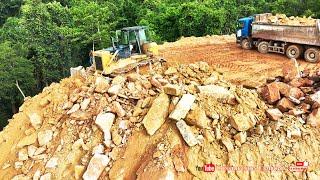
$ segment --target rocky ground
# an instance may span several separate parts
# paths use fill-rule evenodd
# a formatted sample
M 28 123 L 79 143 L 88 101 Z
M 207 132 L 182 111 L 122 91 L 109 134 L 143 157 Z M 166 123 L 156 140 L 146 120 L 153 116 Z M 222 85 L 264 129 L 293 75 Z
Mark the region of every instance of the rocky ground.
M 39 95 L 27 99 L 10 121 L 9 125 L 0 133 L 0 179 L 147 179 L 296 179 L 319 179 L 320 173 L 319 157 L 320 153 L 319 128 L 320 124 L 318 111 L 320 101 L 319 90 L 320 74 L 316 68 L 304 71 L 298 79 L 296 69 L 287 68 L 280 77 L 271 77 L 257 88 L 248 89 L 225 80 L 225 75 L 205 62 L 187 63 L 170 63 L 157 63 L 145 68 L 138 73 L 132 72 L 112 77 L 105 77 L 87 72 L 82 75 L 67 78 L 46 88 Z M 215 172 L 204 172 L 204 167 L 213 167 L 209 164 L 215 165 Z M 295 166 L 297 162 L 308 162 L 307 168 Z

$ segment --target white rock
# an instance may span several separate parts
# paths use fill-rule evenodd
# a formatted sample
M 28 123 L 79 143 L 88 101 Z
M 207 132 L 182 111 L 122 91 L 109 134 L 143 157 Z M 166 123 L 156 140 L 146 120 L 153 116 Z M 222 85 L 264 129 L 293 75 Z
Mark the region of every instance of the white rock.
M 28 153 L 29 158 L 30 157 L 34 157 L 33 156 L 35 153 L 37 149 L 37 147 L 33 145 L 29 145 L 27 149 Z
M 50 158 L 45 167 L 48 168 L 56 168 L 58 164 L 58 160 L 60 160 L 56 157 L 52 157 L 51 160 Z
M 121 120 L 119 123 L 119 128 L 124 130 L 128 129 L 129 123 L 129 121 L 127 120 Z
M 51 130 L 43 130 L 45 131 L 40 131 L 38 134 L 38 141 L 40 146 L 44 146 L 46 145 L 52 140 L 53 136 L 53 131 Z
M 112 95 L 118 95 L 121 89 L 121 85 L 117 84 L 116 85 L 112 85 L 108 90 L 108 93 Z
M 69 114 L 70 114 L 75 112 L 79 110 L 80 109 L 80 105 L 78 104 L 74 104 L 76 105 L 73 105 L 71 109 L 66 113 Z
M 177 122 L 176 125 L 180 132 L 182 136 L 186 143 L 190 146 L 194 146 L 199 143 L 198 142 L 198 141 L 193 133 L 191 129 L 185 122 L 186 121 L 181 120 Z
M 44 147 L 39 147 L 39 149 L 38 147 L 34 153 L 34 156 L 36 156 L 44 152 L 45 152 L 46 148 Z
M 104 150 L 104 146 L 101 144 L 99 144 L 93 148 L 92 152 L 93 156 L 95 154 L 103 154 Z
M 51 173 L 47 173 L 45 174 L 39 178 L 41 179 L 39 180 L 51 180 Z
M 18 162 L 15 162 L 15 169 L 19 169 L 23 166 L 23 162 L 19 161 L 16 161 Z
M 126 77 L 119 75 L 115 77 L 114 77 L 112 81 L 112 85 L 121 85 L 125 83 L 126 81 Z
M 84 99 L 81 103 L 80 105 L 81 109 L 82 110 L 86 110 L 88 106 L 90 103 L 90 99 L 88 98 L 86 99 Z
M 107 79 L 103 77 L 100 76 L 96 78 L 95 87 L 96 85 L 95 91 L 99 93 L 103 93 L 107 92 L 108 86 L 109 88 L 109 83 Z
M 108 156 L 106 155 L 99 154 L 95 154 L 91 159 L 87 168 L 84 174 L 83 175 L 83 179 L 86 180 L 97 180 L 100 176 L 103 171 L 108 164 L 110 160 Z
M 116 116 L 112 113 L 100 113 L 96 118 L 95 122 L 102 131 L 103 131 L 104 135 L 104 140 L 107 142 L 111 140 L 111 134 L 110 130 L 113 124 L 115 117 Z
M 27 176 L 23 174 L 20 174 L 15 176 L 10 180 L 28 180 L 31 179 Z
M 76 76 L 85 76 L 86 73 L 84 67 L 83 66 L 79 66 L 74 68 L 72 66 L 70 69 L 70 73 L 71 77 Z
M 191 108 L 196 98 L 194 95 L 188 94 L 184 94 L 178 103 L 175 108 L 169 116 L 170 119 L 173 119 L 178 121 L 186 117 L 187 114 Z
M 218 77 L 214 75 L 211 76 L 206 79 L 205 78 L 204 85 L 208 85 L 216 83 L 218 79 Z
M 28 159 L 28 153 L 26 149 L 25 148 L 21 149 L 18 153 L 18 157 L 19 161 L 29 160 Z
M 213 85 L 207 85 L 205 86 L 197 86 L 199 93 L 212 96 L 220 100 L 220 99 L 227 102 L 228 101 L 236 97 L 226 88 L 221 86 Z
M 37 113 L 31 113 L 27 116 L 29 116 L 29 121 L 30 119 L 31 124 L 35 129 L 39 129 L 41 127 L 42 123 L 42 117 Z
M 33 176 L 33 180 L 39 180 L 41 176 L 41 171 L 39 170 L 37 170 Z

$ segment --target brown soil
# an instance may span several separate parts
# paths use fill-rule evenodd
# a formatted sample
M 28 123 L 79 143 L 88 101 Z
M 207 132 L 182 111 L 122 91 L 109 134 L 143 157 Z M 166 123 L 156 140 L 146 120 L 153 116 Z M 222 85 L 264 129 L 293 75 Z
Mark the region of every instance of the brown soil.
M 188 39 L 189 41 L 185 40 L 181 43 L 170 43 L 166 44 L 160 48 L 160 52 L 163 57 L 171 63 L 188 63 L 200 61 L 204 61 L 215 68 L 218 72 L 223 72 L 224 78 L 236 84 L 241 85 L 255 86 L 263 84 L 267 78 L 278 76 L 282 75 L 282 68 L 288 66 L 293 66 L 293 62 L 288 59 L 285 55 L 272 53 L 264 54 L 259 53 L 256 49 L 248 50 L 244 50 L 235 43 L 235 38 L 220 39 L 223 43 L 217 44 L 217 37 L 210 37 L 209 35 L 208 39 L 215 39 L 215 41 L 210 43 L 207 39 L 205 45 L 195 38 Z M 302 68 L 309 68 L 319 66 L 319 64 L 312 64 L 304 61 L 303 59 L 299 59 L 298 62 Z M 200 45 L 195 45 L 195 42 L 199 42 Z

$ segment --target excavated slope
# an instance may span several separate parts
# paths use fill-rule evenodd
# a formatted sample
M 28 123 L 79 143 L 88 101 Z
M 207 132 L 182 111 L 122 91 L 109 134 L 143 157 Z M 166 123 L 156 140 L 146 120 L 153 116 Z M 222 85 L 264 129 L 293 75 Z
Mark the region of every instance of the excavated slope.
M 266 117 L 265 110 L 271 106 L 265 104 L 256 91 L 237 86 L 223 80 L 223 76 L 213 70 L 204 61 L 194 64 L 173 66 L 157 63 L 141 74 L 133 73 L 124 74 L 111 78 L 86 73 L 85 75 L 67 78 L 44 89 L 42 93 L 25 101 L 8 125 L 0 134 L 0 179 L 106 179 L 263 179 L 319 179 L 320 174 L 319 157 L 320 148 L 319 129 L 309 126 L 294 116 L 286 115 L 275 122 Z M 293 172 L 289 167 L 294 166 L 296 161 L 308 161 L 309 167 L 302 172 Z M 300 136 L 287 136 L 290 126 L 298 127 L 302 132 Z M 210 163 L 215 164 L 216 172 L 204 172 L 203 167 Z

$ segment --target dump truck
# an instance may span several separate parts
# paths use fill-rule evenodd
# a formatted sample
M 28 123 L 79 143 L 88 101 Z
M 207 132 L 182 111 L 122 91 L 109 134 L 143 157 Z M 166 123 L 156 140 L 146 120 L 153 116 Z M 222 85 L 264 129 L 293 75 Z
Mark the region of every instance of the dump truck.
M 158 61 L 164 60 L 158 56 L 158 46 L 156 43 L 149 40 L 148 32 L 148 28 L 145 26 L 135 26 L 133 27 L 126 27 L 119 30 L 115 31 L 115 37 L 111 37 L 112 46 L 104 49 L 97 50 L 93 50 L 90 54 L 96 71 L 100 72 L 105 75 L 114 74 L 118 74 L 130 71 L 136 67 L 152 63 Z
M 237 34 L 236 32 L 237 43 L 240 44 L 243 49 L 249 49 L 256 48 L 261 53 L 266 53 L 271 52 L 285 54 L 289 59 L 293 58 L 297 59 L 303 56 L 306 61 L 314 63 L 320 61 L 320 19 L 306 19 L 306 21 L 310 21 L 315 23 L 303 23 L 304 18 L 300 18 L 300 23 L 283 23 L 280 21 L 272 20 L 274 16 L 270 13 L 265 13 L 263 14 L 259 14 L 252 16 L 239 19 L 238 23 Z M 291 20 L 294 22 L 294 18 L 291 17 L 286 20 Z M 285 21 L 286 19 L 278 18 L 281 20 Z

